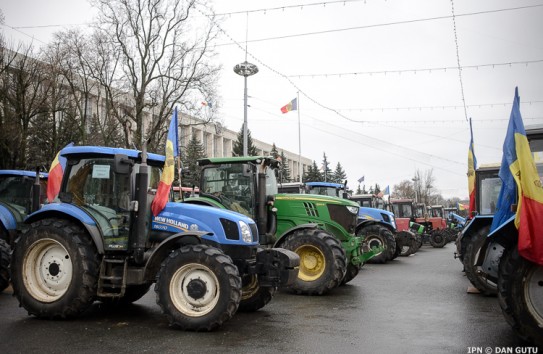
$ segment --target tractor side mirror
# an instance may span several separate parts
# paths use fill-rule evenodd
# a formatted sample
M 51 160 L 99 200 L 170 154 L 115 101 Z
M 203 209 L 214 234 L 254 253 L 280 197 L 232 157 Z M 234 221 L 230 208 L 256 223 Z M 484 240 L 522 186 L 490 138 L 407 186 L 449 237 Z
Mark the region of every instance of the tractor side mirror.
M 115 154 L 114 157 L 114 162 L 113 169 L 115 173 L 122 174 L 130 174 L 131 168 L 134 164 L 134 161 L 133 161 L 127 157 L 129 156 L 122 154 Z
M 252 175 L 252 171 L 251 166 L 250 164 L 243 164 L 242 167 L 242 173 L 244 177 L 250 177 Z

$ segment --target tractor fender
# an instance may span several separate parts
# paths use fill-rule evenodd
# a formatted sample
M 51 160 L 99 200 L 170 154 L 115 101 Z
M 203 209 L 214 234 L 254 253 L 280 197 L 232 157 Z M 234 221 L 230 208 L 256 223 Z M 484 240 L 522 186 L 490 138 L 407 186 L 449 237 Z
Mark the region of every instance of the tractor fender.
M 9 209 L 2 205 L 0 205 L 0 224 L 7 230 L 11 230 L 16 229 L 17 224 L 16 221 L 15 217 L 13 215 L 9 210 Z
M 500 258 L 505 250 L 516 246 L 518 242 L 518 231 L 514 225 L 515 215 L 513 215 L 506 221 L 488 235 L 483 245 L 476 261 L 476 265 L 480 265 L 490 280 L 497 281 L 498 277 L 498 269 Z
M 465 250 L 466 246 L 469 242 L 469 240 L 472 236 L 476 234 L 483 228 L 491 225 L 493 219 L 493 215 L 478 215 L 473 218 L 469 223 L 462 231 L 456 242 L 457 250 L 459 254 L 463 254 Z
M 85 212 L 79 208 L 71 204 L 63 203 L 53 203 L 45 205 L 39 210 L 29 215 L 25 220 L 25 224 L 30 224 L 36 221 L 48 218 L 68 219 L 84 228 L 91 237 L 96 247 L 99 254 L 104 254 L 104 247 L 102 235 L 93 219 Z
M 210 234 L 207 232 L 192 232 L 188 233 L 181 233 L 173 234 L 162 242 L 153 250 L 146 263 L 144 268 L 143 275 L 145 280 L 155 281 L 156 275 L 158 272 L 164 259 L 174 250 L 189 244 L 198 244 L 202 243 L 201 237 Z
M 290 235 L 296 231 L 304 229 L 313 229 L 320 228 L 319 224 L 313 223 L 309 223 L 305 224 L 301 224 L 294 227 L 286 231 L 281 235 L 277 239 L 274 245 L 272 246 L 275 248 L 280 248 L 285 239 Z

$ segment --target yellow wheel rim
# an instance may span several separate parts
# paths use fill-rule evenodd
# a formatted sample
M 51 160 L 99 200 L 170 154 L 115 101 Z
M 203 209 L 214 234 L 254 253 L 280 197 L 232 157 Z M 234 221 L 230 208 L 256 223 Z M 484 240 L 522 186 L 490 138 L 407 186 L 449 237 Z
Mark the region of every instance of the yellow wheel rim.
M 299 274 L 298 277 L 304 281 L 314 281 L 321 277 L 325 270 L 326 266 L 325 256 L 320 249 L 314 246 L 308 245 L 303 245 L 298 248 L 294 251 L 300 256 Z

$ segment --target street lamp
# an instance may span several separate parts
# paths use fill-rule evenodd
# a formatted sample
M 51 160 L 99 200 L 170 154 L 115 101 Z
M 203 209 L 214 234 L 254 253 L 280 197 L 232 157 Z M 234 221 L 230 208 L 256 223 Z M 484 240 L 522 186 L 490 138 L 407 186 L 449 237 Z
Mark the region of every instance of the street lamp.
M 233 70 L 237 74 L 244 77 L 244 114 L 243 137 L 243 155 L 246 156 L 248 155 L 248 145 L 247 122 L 247 77 L 258 73 L 258 67 L 255 65 L 244 61 L 244 62 L 236 65 Z

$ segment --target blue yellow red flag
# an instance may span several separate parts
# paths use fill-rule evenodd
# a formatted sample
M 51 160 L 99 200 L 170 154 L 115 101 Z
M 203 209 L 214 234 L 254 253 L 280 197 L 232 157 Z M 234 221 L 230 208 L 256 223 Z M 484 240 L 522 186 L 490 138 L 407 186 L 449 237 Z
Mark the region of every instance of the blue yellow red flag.
M 293 100 L 281 108 L 281 111 L 283 114 L 288 112 L 290 111 L 297 110 L 297 98 L 294 98 Z
M 48 176 L 47 189 L 47 198 L 50 203 L 54 200 L 59 193 L 67 159 L 61 155 L 61 149 L 56 155 L 53 161 L 49 170 Z M 74 145 L 73 143 L 69 143 L 64 147 L 69 147 Z
M 502 187 L 498 201 L 498 209 L 491 228 L 492 231 L 502 223 L 496 216 L 501 209 L 507 207 L 512 217 L 511 205 L 516 201 L 517 204 L 514 224 L 518 230 L 518 246 L 519 254 L 530 261 L 543 265 L 543 190 L 540 177 L 537 171 L 533 155 L 528 141 L 520 112 L 520 99 L 518 95 L 518 88 L 516 88 L 514 101 L 507 133 L 504 145 L 504 155 L 499 175 L 504 183 Z M 500 204 L 502 197 L 504 202 Z M 502 177 L 502 168 L 504 173 Z
M 165 149 L 165 163 L 155 197 L 151 205 L 151 209 L 154 216 L 158 215 L 164 208 L 169 198 L 170 189 L 174 179 L 175 170 L 174 166 L 175 162 L 174 158 L 178 156 L 178 125 L 177 108 L 175 108 L 170 124 Z
M 467 174 L 468 178 L 469 205 L 469 216 L 473 215 L 476 208 L 475 203 L 475 171 L 477 167 L 477 162 L 474 151 L 473 133 L 472 126 L 472 122 L 470 117 L 470 143 L 468 153 L 468 170 Z

